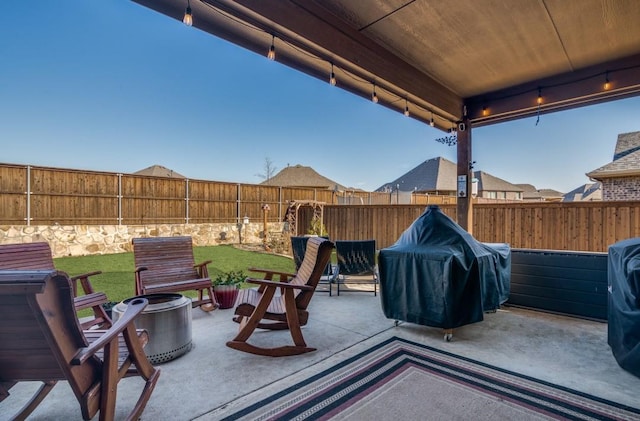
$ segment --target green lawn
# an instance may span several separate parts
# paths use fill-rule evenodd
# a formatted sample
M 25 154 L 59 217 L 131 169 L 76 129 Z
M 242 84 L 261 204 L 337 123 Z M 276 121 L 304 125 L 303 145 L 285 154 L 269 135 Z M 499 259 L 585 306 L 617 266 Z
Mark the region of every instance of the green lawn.
M 103 291 L 111 301 L 118 302 L 135 295 L 134 261 L 132 253 L 118 253 L 120 254 L 98 255 L 71 257 L 63 257 L 54 259 L 55 267 L 59 270 L 67 272 L 71 276 L 94 271 L 102 271 L 102 274 L 92 277 L 91 281 L 96 291 Z M 213 261 L 208 266 L 211 279 L 222 273 L 232 271 L 243 271 L 248 275 L 261 276 L 259 274 L 247 272 L 247 267 L 257 267 L 289 272 L 294 272 L 295 268 L 293 260 L 287 257 L 266 253 L 246 251 L 225 245 L 223 246 L 212 246 L 194 247 L 195 262 L 199 263 L 208 260 Z

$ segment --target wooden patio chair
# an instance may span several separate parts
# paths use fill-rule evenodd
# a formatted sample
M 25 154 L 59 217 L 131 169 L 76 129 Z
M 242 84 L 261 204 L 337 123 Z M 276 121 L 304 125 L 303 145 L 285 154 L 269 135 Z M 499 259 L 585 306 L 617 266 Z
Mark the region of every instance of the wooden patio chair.
M 292 252 L 296 270 L 298 271 L 305 255 L 307 242 L 310 237 L 308 236 L 292 236 L 291 239 Z M 319 281 L 319 285 L 327 285 L 327 291 L 330 297 L 332 294 L 332 284 L 338 274 L 338 269 L 336 265 L 332 265 L 329 261 Z M 321 237 L 327 239 L 329 237 Z
M 211 260 L 195 264 L 193 252 L 193 244 L 191 236 L 178 236 L 174 237 L 159 237 L 137 238 L 132 239 L 135 265 L 135 289 L 136 295 L 159 293 L 178 293 L 183 291 L 194 290 L 198 293 L 198 298 L 192 300 L 192 307 L 199 307 L 204 311 L 211 311 L 219 307 L 218 303 L 213 292 L 213 288 L 207 266 Z
M 238 350 L 255 354 L 275 357 L 295 355 L 316 350 L 307 346 L 303 337 L 301 327 L 307 324 L 308 318 L 307 308 L 331 255 L 334 244 L 327 240 L 319 237 L 312 237 L 308 241 L 304 259 L 297 273 L 293 274 L 263 269 L 249 268 L 252 271 L 265 273 L 264 279 L 247 278 L 247 282 L 259 285 L 258 289 L 242 289 L 238 297 L 234 320 L 240 324 L 239 332 L 233 340 L 227 342 L 227 346 Z M 265 348 L 250 344 L 247 341 L 256 328 L 275 330 L 290 330 L 294 345 L 288 345 L 272 348 Z M 273 280 L 274 276 L 279 276 L 280 282 Z M 280 293 L 275 295 L 280 288 Z
M 338 266 L 338 274 L 335 281 L 337 289 L 337 295 L 340 296 L 340 285 L 349 284 L 373 284 L 374 288 L 373 291 L 375 296 L 377 296 L 377 287 L 379 280 L 378 269 L 375 260 L 376 244 L 375 240 L 339 241 L 336 241 L 336 251 Z
M 34 242 L 32 243 L 0 245 L 0 269 L 19 270 L 55 270 L 51 249 L 47 242 Z M 105 292 L 95 292 L 89 277 L 101 274 L 100 270 L 71 277 L 74 297 L 74 303 L 76 311 L 91 308 L 94 314 L 93 318 L 82 319 L 81 325 L 84 330 L 94 326 L 103 329 L 111 328 L 112 322 L 102 305 L 108 302 Z M 79 280 L 83 294 L 78 296 L 77 284 Z
M 43 385 L 18 413 L 16 419 L 25 419 L 46 396 L 59 380 L 67 380 L 80 405 L 82 415 L 85 420 L 91 419 L 99 412 L 99 420 L 112 420 L 115 415 L 117 384 L 125 376 L 137 375 L 146 380 L 141 393 L 127 419 L 137 419 L 142 413 L 158 379 L 160 371 L 150 364 L 142 349 L 148 338 L 146 331 L 135 331 L 134 319 L 147 305 L 147 299 L 137 298 L 129 303 L 123 317 L 108 330 L 82 330 L 75 314 L 72 282 L 64 272 L 52 271 L 2 271 L 0 273 L 0 307 L 4 311 L 0 321 L 0 402 L 7 397 L 12 386 L 21 381 L 42 381 Z

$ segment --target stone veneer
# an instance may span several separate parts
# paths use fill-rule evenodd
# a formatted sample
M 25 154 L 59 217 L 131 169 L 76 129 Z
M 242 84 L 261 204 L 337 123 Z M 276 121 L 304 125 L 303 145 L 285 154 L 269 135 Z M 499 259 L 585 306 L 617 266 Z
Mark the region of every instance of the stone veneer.
M 25 243 L 44 241 L 49 242 L 54 257 L 121 253 L 132 251 L 131 240 L 136 237 L 175 236 L 191 236 L 196 246 L 231 244 L 238 244 L 240 241 L 238 225 L 234 224 L 211 223 L 209 224 L 164 224 L 142 225 L 72 225 L 0 226 L 0 244 Z M 262 224 L 250 224 L 242 227 L 242 242 L 246 244 L 262 244 Z M 268 230 L 281 233 L 283 229 L 283 223 L 269 223 Z
M 606 201 L 619 201 L 640 200 L 640 177 L 636 176 L 634 177 L 606 178 L 601 179 L 602 187 L 602 199 Z

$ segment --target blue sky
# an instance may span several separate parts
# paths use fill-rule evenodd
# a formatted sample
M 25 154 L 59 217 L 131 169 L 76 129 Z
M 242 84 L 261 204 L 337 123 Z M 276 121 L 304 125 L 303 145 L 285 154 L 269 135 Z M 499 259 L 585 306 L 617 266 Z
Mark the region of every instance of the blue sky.
M 266 157 L 280 170 L 288 165 L 305 165 L 344 185 L 372 190 L 394 179 L 426 160 L 440 155 L 455 162 L 456 149 L 434 141 L 444 133 L 433 128 L 279 64 L 134 3 L 120 0 L 35 0 L 26 11 L 6 0 L 0 3 L 0 162 L 128 173 L 159 163 L 190 178 L 259 184 Z M 611 161 L 617 134 L 640 130 L 640 97 L 542 116 L 536 127 L 535 117 L 473 130 L 474 167 L 514 183 L 529 183 L 566 192 L 589 181 L 584 174 Z

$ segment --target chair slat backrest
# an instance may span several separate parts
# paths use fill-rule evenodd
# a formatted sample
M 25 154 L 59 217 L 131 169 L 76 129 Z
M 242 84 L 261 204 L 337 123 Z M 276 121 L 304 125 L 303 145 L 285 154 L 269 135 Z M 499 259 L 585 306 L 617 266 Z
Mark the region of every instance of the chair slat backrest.
M 290 283 L 298 285 L 308 285 L 315 289 L 311 291 L 297 291 L 296 302 L 297 308 L 302 310 L 306 309 L 313 295 L 313 293 L 319 282 L 330 259 L 334 244 L 325 238 L 319 237 L 310 237 L 307 242 L 305 256 L 295 276 L 291 279 Z
M 336 252 L 340 275 L 351 275 L 353 276 L 374 274 L 375 268 L 375 256 L 376 244 L 375 240 L 336 241 Z
M 50 245 L 46 242 L 33 242 L 35 243 L 13 244 L 8 244 L 0 245 L 0 269 L 18 269 L 51 270 L 55 270 Z
M 72 367 L 68 364 L 61 364 L 62 360 L 69 362 L 80 348 L 88 346 L 75 313 L 71 280 L 63 272 L 51 271 L 0 271 L 0 306 L 4 314 L 0 319 L 0 378 L 16 381 L 43 380 L 67 380 L 79 401 L 89 389 L 97 384 L 102 364 L 98 358 L 92 358 L 85 364 Z
M 296 271 L 299 269 L 304 259 L 308 240 L 315 237 L 303 236 L 292 236 L 291 239 L 292 250 Z M 330 261 L 326 266 L 324 271 L 323 276 L 331 276 L 333 273 L 332 267 Z M 329 238 L 325 236 L 321 236 L 320 238 L 329 239 Z
M 171 282 L 191 280 L 201 278 L 195 266 L 192 237 L 187 236 L 180 236 L 176 237 L 159 237 L 135 238 L 132 240 L 134 252 L 135 267 L 147 267 L 147 270 L 139 272 L 143 284 L 162 284 Z

